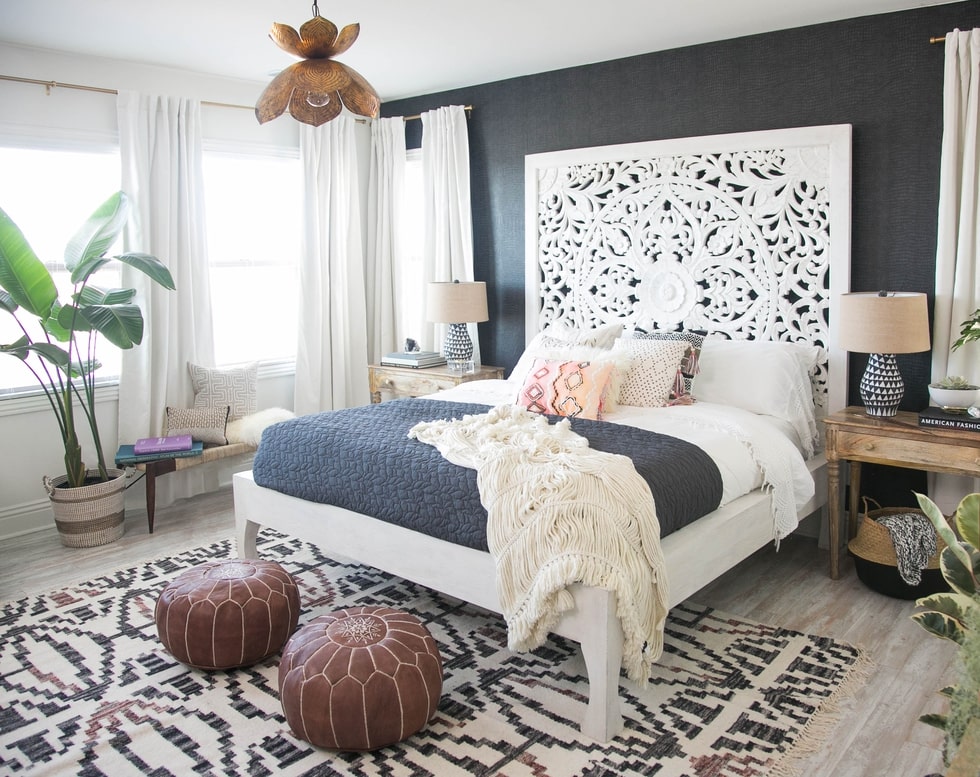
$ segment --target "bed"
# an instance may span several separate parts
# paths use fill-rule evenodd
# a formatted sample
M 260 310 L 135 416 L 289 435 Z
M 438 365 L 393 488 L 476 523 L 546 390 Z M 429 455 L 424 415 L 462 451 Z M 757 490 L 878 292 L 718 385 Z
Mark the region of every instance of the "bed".
M 527 383 L 526 369 L 574 347 L 621 352 L 695 332 L 708 333 L 701 346 L 700 373 L 676 376 L 669 407 L 647 408 L 612 401 L 604 408 L 603 421 L 693 436 L 695 446 L 742 449 L 733 462 L 722 461 L 724 494 L 717 509 L 664 537 L 661 545 L 668 582 L 667 606 L 678 604 L 739 562 L 794 528 L 797 519 L 819 512 L 826 502 L 826 465 L 820 450 L 820 416 L 845 405 L 845 360 L 833 330 L 836 302 L 849 277 L 850 127 L 839 125 L 664 141 L 539 154 L 526 157 L 526 348 L 508 380 L 471 382 L 432 398 L 441 405 L 466 402 L 480 408 L 511 404 Z M 492 554 L 344 507 L 290 495 L 258 484 L 252 471 L 233 478 L 238 554 L 255 557 L 257 532 L 264 526 L 314 543 L 329 554 L 367 564 L 495 612 L 502 612 Z M 568 590 L 573 602 L 550 630 L 580 643 L 588 674 L 588 703 L 580 730 L 602 742 L 620 732 L 619 687 L 625 642 L 615 592 L 575 582 Z M 781 490 L 764 471 L 752 433 L 785 437 L 799 452 L 800 465 L 791 472 L 792 523 L 774 507 Z M 811 416 L 799 422 L 800 402 L 789 402 L 771 363 L 801 365 Z M 597 340 L 614 330 L 614 344 Z M 681 398 L 687 388 L 697 401 Z M 643 361 L 632 351 L 630 365 Z M 747 475 L 746 460 L 757 470 Z

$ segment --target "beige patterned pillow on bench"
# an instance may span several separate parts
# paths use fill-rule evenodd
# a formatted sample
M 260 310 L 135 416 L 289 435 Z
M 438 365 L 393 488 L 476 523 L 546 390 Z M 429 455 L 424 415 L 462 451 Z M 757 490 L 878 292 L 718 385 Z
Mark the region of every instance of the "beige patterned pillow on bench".
M 195 396 L 194 408 L 221 408 L 226 406 L 230 408 L 227 420 L 231 421 L 255 413 L 257 408 L 257 362 L 244 367 L 224 369 L 208 368 L 188 362 L 188 368 Z
M 167 407 L 167 434 L 171 436 L 180 435 L 190 435 L 193 440 L 208 444 L 227 445 L 226 426 L 230 408 L 226 405 L 222 407 L 208 408 L 183 408 Z

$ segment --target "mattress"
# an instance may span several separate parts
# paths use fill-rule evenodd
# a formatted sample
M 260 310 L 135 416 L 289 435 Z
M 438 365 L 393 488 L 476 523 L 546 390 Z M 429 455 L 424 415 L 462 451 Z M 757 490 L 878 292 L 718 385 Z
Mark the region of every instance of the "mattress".
M 487 412 L 489 404 L 456 401 L 439 394 L 429 398 L 393 400 L 382 404 L 303 416 L 266 428 L 253 463 L 253 476 L 256 484 L 309 501 L 330 504 L 478 550 L 487 551 L 486 528 L 487 514 L 480 501 L 476 471 L 451 464 L 433 447 L 408 437 L 408 431 L 419 422 Z M 572 430 L 588 439 L 593 449 L 629 456 L 653 494 L 663 537 L 717 508 L 724 493 L 723 474 L 703 447 L 673 435 L 629 425 L 571 419 Z

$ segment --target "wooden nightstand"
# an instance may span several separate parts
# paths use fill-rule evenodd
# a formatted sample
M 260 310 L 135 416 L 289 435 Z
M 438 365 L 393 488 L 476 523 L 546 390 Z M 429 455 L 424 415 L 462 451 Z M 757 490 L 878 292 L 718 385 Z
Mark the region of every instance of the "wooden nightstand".
M 368 367 L 371 402 L 376 404 L 382 402 L 382 391 L 394 398 L 416 397 L 451 388 L 465 382 L 489 379 L 503 379 L 504 368 L 482 365 L 477 367 L 474 373 L 464 374 L 451 371 L 445 366 L 420 369 L 375 365 Z
M 839 473 L 840 461 L 850 465 L 849 537 L 856 536 L 861 468 L 863 462 L 906 468 L 961 475 L 980 476 L 980 432 L 949 429 L 924 428 L 919 426 L 917 412 L 900 412 L 892 418 L 876 418 L 868 416 L 863 407 L 849 407 L 826 418 L 826 456 L 828 467 L 829 510 L 830 575 L 834 580 L 840 577 L 840 543 L 841 497 Z

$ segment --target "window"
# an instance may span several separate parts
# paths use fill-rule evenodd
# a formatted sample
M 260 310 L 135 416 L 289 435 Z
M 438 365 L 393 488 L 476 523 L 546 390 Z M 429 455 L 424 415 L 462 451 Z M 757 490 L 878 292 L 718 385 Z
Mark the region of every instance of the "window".
M 96 208 L 120 187 L 120 162 L 117 150 L 57 150 L 0 146 L 0 206 L 19 227 L 35 252 L 53 273 L 62 302 L 69 299 L 72 287 L 63 260 L 64 248 L 71 237 Z M 16 393 L 37 390 L 36 380 L 20 360 L 4 355 L 0 359 L 0 393 Z M 117 378 L 119 371 L 120 351 L 101 337 L 97 351 L 103 365 L 97 374 L 100 381 Z M 10 315 L 0 312 L 0 343 L 11 343 L 20 338 L 21 332 Z M 119 286 L 119 267 L 111 263 L 95 275 L 92 282 L 100 287 L 109 288 Z M 110 255 L 122 252 L 121 243 L 108 251 Z
M 302 185 L 298 158 L 209 150 L 204 156 L 204 185 L 216 364 L 225 365 L 256 361 L 295 361 L 297 340 L 298 270 L 302 232 Z

